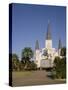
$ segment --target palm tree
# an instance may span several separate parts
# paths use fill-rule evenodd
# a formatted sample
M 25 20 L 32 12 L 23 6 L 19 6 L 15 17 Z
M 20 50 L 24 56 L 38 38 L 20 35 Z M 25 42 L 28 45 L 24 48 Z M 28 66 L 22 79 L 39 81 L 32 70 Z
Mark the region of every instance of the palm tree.
M 30 60 L 33 56 L 33 52 L 31 48 L 29 47 L 25 47 L 22 52 L 22 58 L 21 62 L 25 64 L 25 68 L 24 66 L 25 69 L 28 67 Z
M 22 58 L 25 57 L 23 58 L 31 59 L 33 56 L 33 52 L 31 48 L 27 47 L 23 49 L 22 54 Z

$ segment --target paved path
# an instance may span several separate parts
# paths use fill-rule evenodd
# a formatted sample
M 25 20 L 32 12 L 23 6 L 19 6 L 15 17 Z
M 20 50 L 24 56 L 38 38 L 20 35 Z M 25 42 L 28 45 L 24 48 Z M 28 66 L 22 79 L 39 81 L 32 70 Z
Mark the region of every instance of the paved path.
M 65 80 L 54 80 L 48 77 L 47 78 L 48 72 L 44 71 L 32 71 L 32 74 L 27 76 L 26 78 L 26 76 L 22 77 L 17 77 L 13 76 L 13 83 L 12 81 L 13 86 L 23 86 L 36 85 L 41 85 L 52 84 L 56 84 L 65 83 Z

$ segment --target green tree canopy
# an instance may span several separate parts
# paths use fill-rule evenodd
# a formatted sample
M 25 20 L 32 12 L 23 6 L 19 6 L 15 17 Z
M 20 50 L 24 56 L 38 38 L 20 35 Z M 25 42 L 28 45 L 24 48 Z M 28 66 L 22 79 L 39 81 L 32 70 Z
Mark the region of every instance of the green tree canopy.
M 25 47 L 22 51 L 22 58 L 27 58 L 31 59 L 33 56 L 33 52 L 31 48 L 29 47 Z
M 62 58 L 58 57 L 55 57 L 54 63 L 54 67 L 56 72 L 56 77 L 59 78 L 66 78 L 66 57 Z
M 61 47 L 61 53 L 60 51 L 61 56 L 66 56 L 66 48 L 64 46 L 62 49 Z
M 19 59 L 17 55 L 16 54 L 12 54 L 12 69 L 14 70 L 18 70 L 19 68 Z
M 31 64 L 30 60 L 33 56 L 33 52 L 31 48 L 29 47 L 25 47 L 22 51 L 22 56 L 21 61 L 24 66 L 24 69 L 30 68 L 30 64 Z

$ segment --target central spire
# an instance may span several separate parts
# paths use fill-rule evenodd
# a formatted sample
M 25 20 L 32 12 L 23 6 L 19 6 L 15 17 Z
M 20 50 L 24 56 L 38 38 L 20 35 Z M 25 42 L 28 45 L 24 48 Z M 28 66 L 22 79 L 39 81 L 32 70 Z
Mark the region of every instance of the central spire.
M 46 36 L 45 44 L 45 48 L 50 49 L 52 48 L 52 41 L 51 34 L 50 29 L 51 31 L 50 22 L 48 19 L 48 23 Z
M 50 25 L 50 21 L 48 19 L 48 25 L 47 29 L 46 40 L 51 40 L 51 35 L 50 28 L 51 30 Z

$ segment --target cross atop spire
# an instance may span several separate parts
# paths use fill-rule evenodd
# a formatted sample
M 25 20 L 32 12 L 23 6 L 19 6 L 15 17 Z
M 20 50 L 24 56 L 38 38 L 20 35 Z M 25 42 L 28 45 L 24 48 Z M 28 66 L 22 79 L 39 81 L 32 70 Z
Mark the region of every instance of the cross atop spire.
M 51 40 L 51 34 L 50 29 L 51 31 L 50 25 L 50 21 L 48 19 L 48 24 L 46 37 L 47 40 Z

